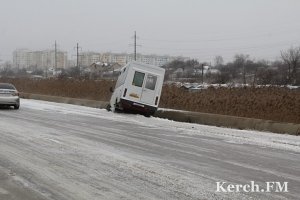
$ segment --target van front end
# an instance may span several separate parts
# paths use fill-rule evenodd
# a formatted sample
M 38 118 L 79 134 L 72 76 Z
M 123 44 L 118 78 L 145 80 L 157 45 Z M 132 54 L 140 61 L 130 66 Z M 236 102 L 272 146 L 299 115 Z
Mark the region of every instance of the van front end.
M 153 114 L 157 111 L 157 107 L 151 106 L 144 104 L 133 101 L 127 99 L 123 99 L 121 98 L 119 103 L 125 113 L 126 112 L 140 114 L 147 115 L 145 116 L 155 115 Z

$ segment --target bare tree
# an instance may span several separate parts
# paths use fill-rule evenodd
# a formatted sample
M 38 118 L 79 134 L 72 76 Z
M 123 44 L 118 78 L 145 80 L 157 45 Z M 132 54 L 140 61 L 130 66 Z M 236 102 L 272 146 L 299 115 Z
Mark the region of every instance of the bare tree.
M 300 47 L 295 48 L 291 47 L 291 48 L 285 51 L 281 51 L 281 57 L 284 62 L 288 67 L 287 82 L 289 83 L 296 84 L 297 82 L 297 68 L 300 63 Z
M 218 55 L 216 57 L 215 55 L 214 61 L 214 65 L 217 67 L 221 66 L 222 64 L 223 66 L 224 61 L 222 56 Z
M 249 57 L 249 55 L 240 54 L 236 54 L 234 57 L 235 61 L 234 59 L 234 63 L 238 68 L 242 68 L 243 82 L 243 84 L 246 84 L 246 64 L 249 60 L 250 55 Z

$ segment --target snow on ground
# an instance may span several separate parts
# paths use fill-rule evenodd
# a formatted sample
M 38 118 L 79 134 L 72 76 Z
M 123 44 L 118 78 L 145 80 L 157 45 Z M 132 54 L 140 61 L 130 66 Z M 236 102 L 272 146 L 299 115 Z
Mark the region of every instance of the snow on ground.
M 165 84 L 174 85 L 178 87 L 183 87 L 192 91 L 207 89 L 211 87 L 216 88 L 238 88 L 249 87 L 253 87 L 253 85 L 249 84 L 232 83 L 224 84 L 220 84 L 196 83 L 184 82 L 186 83 L 178 82 L 174 82 L 170 81 Z M 287 88 L 292 90 L 293 89 L 299 89 L 300 87 L 300 86 L 284 85 L 273 85 L 267 84 L 269 85 L 255 85 L 256 88 L 270 87 Z
M 248 144 L 293 151 L 300 152 L 300 137 L 286 134 L 279 134 L 249 130 L 240 130 L 228 128 L 218 127 L 187 123 L 177 122 L 165 119 L 157 118 L 153 117 L 147 118 L 141 115 L 134 115 L 108 112 L 104 109 L 89 108 L 89 107 L 49 102 L 43 101 L 22 99 L 22 106 L 37 110 L 42 110 L 67 114 L 73 114 L 93 117 L 125 122 L 134 123 L 145 126 L 169 130 L 171 129 L 177 131 L 179 135 L 201 135 L 217 137 L 226 141 L 229 143 Z
M 300 180 L 299 137 L 262 132 L 244 130 L 240 130 L 177 122 L 153 117 L 147 118 L 143 116 L 108 112 L 103 109 L 98 109 L 74 105 L 33 100 L 21 99 L 21 110 L 6 109 L 0 110 L 0 199 L 11 200 L 30 200 L 53 199 L 66 200 L 73 199 L 78 200 L 121 199 L 222 199 L 294 199 L 299 195 Z M 216 181 L 226 181 L 232 183 L 246 184 L 253 180 L 262 186 L 265 181 L 288 181 L 290 193 L 216 193 Z

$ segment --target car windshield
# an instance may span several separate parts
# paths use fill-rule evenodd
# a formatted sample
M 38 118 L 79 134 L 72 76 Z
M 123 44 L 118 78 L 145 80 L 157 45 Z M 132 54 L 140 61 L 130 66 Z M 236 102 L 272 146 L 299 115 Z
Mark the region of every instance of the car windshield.
M 0 89 L 6 89 L 15 90 L 15 87 L 13 85 L 4 83 L 0 83 Z

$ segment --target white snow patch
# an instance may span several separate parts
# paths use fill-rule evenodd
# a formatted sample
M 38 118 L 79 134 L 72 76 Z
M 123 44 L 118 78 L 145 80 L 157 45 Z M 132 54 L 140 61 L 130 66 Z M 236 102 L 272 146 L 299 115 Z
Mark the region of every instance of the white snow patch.
M 139 115 L 135 115 L 115 113 L 109 112 L 104 109 L 99 109 L 82 106 L 49 102 L 45 101 L 22 99 L 22 106 L 26 108 L 48 112 L 57 112 L 65 114 L 81 115 L 115 121 L 133 123 L 141 125 L 150 128 L 156 128 L 168 130 L 173 130 L 180 136 L 197 135 L 201 135 L 218 138 L 224 140 L 225 142 L 239 144 L 249 144 L 286 150 L 300 152 L 300 137 L 291 135 L 270 133 L 271 132 L 265 132 L 246 130 L 241 130 L 226 128 L 195 124 L 178 122 L 154 117 L 149 118 Z

